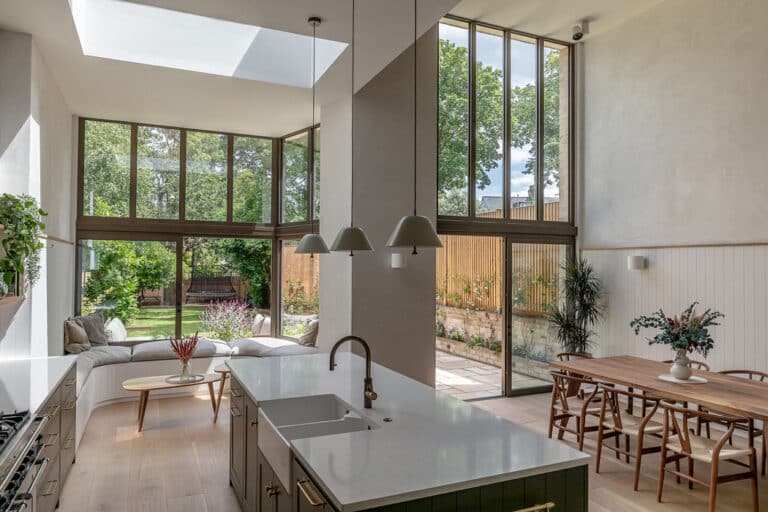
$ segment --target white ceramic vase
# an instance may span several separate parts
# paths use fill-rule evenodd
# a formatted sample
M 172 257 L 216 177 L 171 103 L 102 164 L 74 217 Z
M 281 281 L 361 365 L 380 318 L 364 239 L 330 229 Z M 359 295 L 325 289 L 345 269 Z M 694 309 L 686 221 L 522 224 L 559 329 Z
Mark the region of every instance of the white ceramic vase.
M 671 365 L 670 373 L 673 377 L 679 380 L 689 380 L 692 374 L 692 370 L 690 364 L 690 360 L 687 355 L 687 351 L 683 349 L 678 350 L 672 366 Z

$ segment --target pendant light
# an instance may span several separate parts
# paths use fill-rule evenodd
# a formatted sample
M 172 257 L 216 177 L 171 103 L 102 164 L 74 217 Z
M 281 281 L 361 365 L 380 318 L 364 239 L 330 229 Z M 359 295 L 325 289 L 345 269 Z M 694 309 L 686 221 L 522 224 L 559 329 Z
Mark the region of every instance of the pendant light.
M 329 253 L 326 243 L 320 234 L 314 232 L 314 221 L 311 224 L 311 232 L 303 236 L 295 252 L 298 254 L 310 254 L 311 259 L 316 254 L 324 254 Z M 313 28 L 312 59 L 312 129 L 314 131 L 315 121 L 315 102 L 316 90 L 315 85 L 316 71 L 316 28 L 321 22 L 320 17 L 309 17 L 308 22 Z
M 349 251 L 349 255 L 353 256 L 355 251 L 374 251 L 363 229 L 354 225 L 354 136 L 355 132 L 354 127 L 354 111 L 355 47 L 355 0 L 352 0 L 352 27 L 351 64 L 351 98 L 352 100 L 351 109 L 351 177 L 350 226 L 341 229 L 337 235 L 331 247 L 331 251 L 338 252 L 344 252 Z
M 417 215 L 417 124 L 417 39 L 417 0 L 414 0 L 414 42 L 413 47 L 414 55 L 413 59 L 414 77 L 413 118 L 414 130 L 413 163 L 413 214 L 401 218 L 387 242 L 387 247 L 413 247 L 412 254 L 417 254 L 417 247 L 438 248 L 443 246 L 430 219 L 425 216 Z

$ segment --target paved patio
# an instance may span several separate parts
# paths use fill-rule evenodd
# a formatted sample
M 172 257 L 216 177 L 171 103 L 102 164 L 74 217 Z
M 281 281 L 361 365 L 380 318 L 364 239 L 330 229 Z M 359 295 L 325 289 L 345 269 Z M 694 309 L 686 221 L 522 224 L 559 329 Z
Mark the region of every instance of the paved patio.
M 497 397 L 502 395 L 502 375 L 501 368 L 468 359 L 438 350 L 436 354 L 436 388 L 457 398 L 466 400 L 480 398 Z M 541 380 L 513 372 L 512 377 L 512 389 L 520 389 L 549 384 Z

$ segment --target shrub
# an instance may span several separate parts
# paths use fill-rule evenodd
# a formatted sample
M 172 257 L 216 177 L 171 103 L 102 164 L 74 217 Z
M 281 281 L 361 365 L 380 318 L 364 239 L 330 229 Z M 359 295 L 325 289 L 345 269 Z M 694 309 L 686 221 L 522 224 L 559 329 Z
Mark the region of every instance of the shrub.
M 467 343 L 468 346 L 473 347 L 478 346 L 482 347 L 486 346 L 486 342 L 485 338 L 479 335 L 475 335 L 471 337 Z
M 465 341 L 464 334 L 460 331 L 456 329 L 452 329 L 449 333 L 449 338 L 452 340 L 460 342 L 464 342 Z
M 492 341 L 490 342 L 489 343 L 488 348 L 493 351 L 498 353 L 502 352 L 502 346 L 500 342 L 496 341 Z
M 439 337 L 446 337 L 446 329 L 445 324 L 439 321 L 437 322 L 436 323 L 436 336 Z
M 209 304 L 201 315 L 200 319 L 203 329 L 213 337 L 227 342 L 252 335 L 253 323 L 255 315 L 255 310 L 248 307 L 247 303 L 239 301 L 222 301 L 220 302 L 213 302 Z
M 304 315 L 319 313 L 319 297 L 318 293 L 314 293 L 308 297 L 304 286 L 301 282 L 288 280 L 284 291 L 283 304 L 284 311 L 289 314 Z

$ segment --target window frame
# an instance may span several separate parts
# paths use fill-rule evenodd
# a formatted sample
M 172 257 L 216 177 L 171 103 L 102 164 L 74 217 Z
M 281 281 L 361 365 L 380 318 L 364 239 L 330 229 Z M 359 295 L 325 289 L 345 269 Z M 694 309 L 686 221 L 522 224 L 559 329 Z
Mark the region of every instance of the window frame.
M 280 284 L 281 268 L 280 253 L 281 241 L 285 239 L 300 239 L 303 235 L 319 229 L 319 220 L 314 216 L 315 186 L 315 133 L 321 126 L 320 122 L 280 137 L 270 137 L 248 134 L 166 125 L 159 123 L 126 121 L 80 116 L 78 120 L 77 163 L 77 214 L 76 219 L 74 271 L 75 279 L 74 293 L 75 315 L 81 311 L 81 284 L 79 279 L 82 260 L 82 240 L 117 240 L 172 241 L 177 243 L 177 278 L 182 269 L 180 265 L 184 238 L 190 237 L 240 238 L 245 239 L 267 239 L 272 241 L 272 275 L 270 309 L 272 336 L 281 337 L 280 313 L 282 309 Z M 130 144 L 128 217 L 102 217 L 83 214 L 85 170 L 85 128 L 88 121 L 120 124 L 130 126 Z M 179 194 L 178 219 L 160 219 L 136 217 L 137 204 L 138 126 L 180 130 Z M 186 220 L 187 135 L 189 131 L 225 135 L 227 140 L 227 221 Z M 237 222 L 233 220 L 234 210 L 234 137 L 256 138 L 271 141 L 271 220 L 267 223 Z M 283 139 L 302 133 L 308 134 L 307 203 L 308 220 L 282 224 Z M 177 337 L 181 334 L 180 280 L 177 284 Z
M 532 233 L 548 232 L 560 235 L 575 236 L 575 164 L 574 143 L 575 139 L 574 122 L 575 107 L 574 74 L 575 67 L 574 45 L 568 42 L 511 29 L 454 15 L 447 14 L 438 22 L 458 22 L 466 25 L 469 32 L 469 84 L 467 92 L 469 101 L 470 117 L 468 149 L 468 216 L 441 215 L 436 201 L 438 231 L 448 233 L 460 227 L 475 225 L 488 234 L 495 229 L 505 232 Z M 504 118 L 502 158 L 503 178 L 503 215 L 501 219 L 478 218 L 476 211 L 476 78 L 476 51 L 478 27 L 501 32 L 504 38 L 503 54 L 504 58 L 503 83 Z M 510 38 L 516 36 L 536 40 L 536 92 L 537 114 L 536 152 L 538 156 L 536 164 L 536 220 L 510 219 L 510 154 L 509 145 L 511 130 L 509 120 L 511 116 L 511 106 L 509 100 L 510 72 L 509 60 L 510 54 Z M 544 133 L 543 127 L 544 115 L 543 72 L 544 48 L 546 42 L 567 47 L 569 54 L 568 79 L 568 171 L 568 221 L 544 221 L 543 151 Z M 542 231 L 531 228 L 538 225 Z

